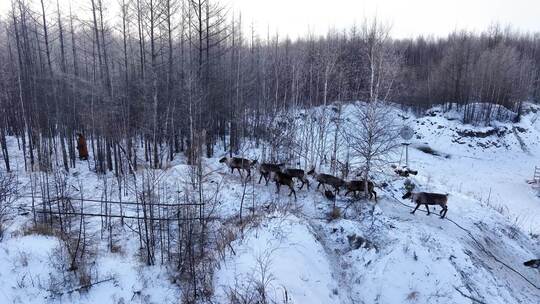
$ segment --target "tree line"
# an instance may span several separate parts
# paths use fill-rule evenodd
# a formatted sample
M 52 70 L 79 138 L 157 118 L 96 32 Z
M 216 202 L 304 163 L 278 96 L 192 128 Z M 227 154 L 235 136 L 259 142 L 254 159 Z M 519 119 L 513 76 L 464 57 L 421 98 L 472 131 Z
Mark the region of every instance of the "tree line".
M 325 105 L 337 100 L 392 101 L 421 110 L 437 104 L 465 109 L 465 123 L 476 119 L 474 104 L 500 105 L 519 113 L 523 101 L 539 99 L 540 38 L 539 34 L 524 34 L 494 25 L 482 33 L 457 31 L 443 38 L 392 39 L 390 27 L 373 18 L 345 30 L 330 30 L 323 36 L 310 34 L 294 40 L 270 32 L 256 33 L 254 26 L 217 0 L 117 0 L 120 10 L 114 18 L 107 18 L 107 7 L 103 0 L 86 0 L 76 13 L 70 7 L 61 7 L 57 0 L 11 0 L 11 9 L 0 24 L 0 140 L 5 167 L 10 170 L 6 136 L 14 136 L 24 156 L 26 170 L 50 170 L 55 164 L 70 170 L 76 163 L 76 133 L 87 136 L 94 169 L 98 172 L 114 171 L 117 176 L 132 172 L 142 161 L 156 169 L 179 153 L 185 153 L 190 164 L 197 164 L 201 156 L 212 156 L 218 153 L 237 154 L 245 138 L 257 142 L 272 139 L 270 128 L 279 114 L 287 109 Z M 219 145 L 224 151 L 214 151 Z

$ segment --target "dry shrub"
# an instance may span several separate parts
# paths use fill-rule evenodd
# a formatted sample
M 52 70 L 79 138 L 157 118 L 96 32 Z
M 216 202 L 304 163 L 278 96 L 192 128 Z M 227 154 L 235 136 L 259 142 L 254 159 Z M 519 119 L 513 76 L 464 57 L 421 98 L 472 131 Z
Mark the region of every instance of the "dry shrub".
M 77 241 L 65 233 L 59 237 L 59 245 L 54 249 L 50 259 L 53 267 L 56 271 L 50 273 L 48 291 L 54 296 L 59 297 L 74 290 L 81 292 L 87 291 L 93 283 L 99 280 L 95 262 L 97 254 L 97 249 L 95 244 L 86 243 L 84 253 L 79 252 L 74 262 L 72 247 Z
M 58 245 L 53 249 L 50 259 L 52 267 L 55 271 L 51 272 L 49 279 L 49 292 L 54 296 L 60 297 L 67 292 L 70 293 L 70 290 L 85 291 L 90 284 L 98 279 L 95 264 L 97 253 L 96 235 L 86 234 L 83 225 L 72 225 L 73 220 L 65 216 L 63 229 L 54 224 L 53 226 L 40 224 L 34 226 L 33 230 L 49 232 L 58 239 Z
M 124 251 L 121 245 L 117 244 L 112 244 L 110 250 L 111 254 L 112 253 L 124 254 Z
M 78 273 L 77 277 L 78 277 L 79 286 L 83 287 L 85 288 L 82 289 L 86 291 L 92 283 L 92 276 L 90 272 L 90 271 L 87 270 L 85 266 L 83 266 L 79 268 L 77 272 Z
M 341 210 L 337 207 L 333 207 L 332 210 L 327 215 L 328 220 L 331 221 L 336 220 L 341 218 L 342 214 L 341 215 Z
M 413 291 L 411 292 L 407 295 L 406 300 L 411 301 L 417 301 L 419 296 L 419 292 L 417 291 Z
M 0 170 L 0 241 L 3 239 L 4 233 L 7 227 L 13 218 L 13 212 L 14 208 L 13 206 L 17 196 L 19 190 L 17 176 L 11 173 L 7 173 Z
M 54 229 L 53 229 L 51 225 L 43 223 L 36 223 L 31 225 L 24 228 L 23 229 L 23 236 L 34 235 L 51 236 L 55 236 L 56 234 Z
M 225 227 L 223 230 L 222 228 L 220 232 L 220 236 L 216 241 L 216 249 L 219 256 L 223 259 L 225 258 L 226 253 L 227 249 L 229 249 L 233 250 L 231 244 L 233 241 L 237 239 L 237 234 L 233 229 Z

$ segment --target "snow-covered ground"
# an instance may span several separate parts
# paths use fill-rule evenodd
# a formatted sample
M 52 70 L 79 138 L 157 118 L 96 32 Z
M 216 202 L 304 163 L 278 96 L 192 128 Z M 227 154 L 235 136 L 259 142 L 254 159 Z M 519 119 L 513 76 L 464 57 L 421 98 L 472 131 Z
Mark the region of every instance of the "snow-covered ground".
M 530 109 L 519 124 L 494 123 L 492 127 L 473 127 L 469 125 L 463 125 L 457 120 L 448 120 L 447 117 L 454 118 L 456 113 L 443 113 L 431 111 L 436 116 L 427 116 L 417 119 L 411 115 L 403 122 L 412 125 L 418 134 L 411 142 L 419 146 L 426 145 L 441 153 L 442 157 L 434 157 L 415 149 L 411 149 L 411 166 L 420 171 L 419 181 L 426 187 L 441 187 L 440 191 L 458 192 L 502 210 L 514 222 L 527 232 L 540 233 L 540 203 L 539 192 L 525 181 L 533 179 L 535 166 L 540 166 L 540 123 L 537 119 L 539 114 L 537 106 L 529 105 Z M 488 132 L 495 129 L 498 134 L 485 137 L 467 137 L 465 131 Z
M 353 200 L 349 197 L 338 196 L 336 204 L 341 210 L 341 218 L 328 221 L 331 203 L 314 187 L 297 191 L 298 200 L 287 196 L 288 192 L 283 186 L 280 194 L 276 194 L 274 185 L 250 184 L 246 195 L 237 172 L 233 175 L 214 158 L 205 160 L 211 179 L 221 185 L 219 213 L 224 219 L 238 216 L 241 198 L 264 211 L 241 231 L 220 260 L 214 275 L 214 303 L 228 303 L 232 296 L 261 296 L 262 289 L 269 302 L 287 303 L 540 303 L 540 271 L 522 266 L 525 259 L 540 258 L 540 199 L 527 180 L 532 178 L 535 165 L 540 165 L 540 124 L 537 120 L 538 107 L 531 106 L 520 124 L 498 123 L 490 127 L 477 127 L 461 124 L 456 118 L 457 112 L 443 113 L 435 108 L 428 116 L 420 117 L 395 109 L 392 114 L 398 123 L 411 126 L 416 132 L 410 150 L 410 167 L 419 171 L 418 175 L 411 178 L 420 189 L 450 194 L 448 220 L 440 220 L 436 213 L 428 217 L 422 212 L 411 215 L 412 202 L 402 200 L 404 179 L 391 175 L 392 170 L 389 166 L 386 173 L 374 177 L 378 186 L 386 182 L 388 186 L 375 189 L 379 197 L 378 203 Z M 182 292 L 170 279 L 165 266 L 144 266 L 137 254 L 139 245 L 132 234 L 119 239 L 122 251 L 108 254 L 105 244 L 98 244 L 95 271 L 99 280 L 109 280 L 96 285 L 86 292 L 74 292 L 55 298 L 50 293 L 51 278 L 57 271 L 52 262 L 59 241 L 54 237 L 21 233 L 29 220 L 28 216 L 16 216 L 0 247 L 0 303 L 33 303 L 56 302 L 95 303 L 178 303 Z M 87 193 L 99 196 L 101 183 L 83 164 L 77 168 L 78 177 L 70 177 L 73 183 L 84 177 Z M 168 168 L 163 179 L 174 185 L 185 176 L 187 167 L 180 157 Z M 15 156 L 11 160 L 18 168 L 24 182 L 22 158 Z M 428 146 L 439 155 L 428 154 L 416 148 Z M 16 155 L 16 142 L 10 137 L 11 155 Z M 352 114 L 351 106 L 344 106 L 345 116 Z M 258 157 L 259 150 L 249 150 L 248 154 Z M 393 157 L 399 162 L 400 152 Z

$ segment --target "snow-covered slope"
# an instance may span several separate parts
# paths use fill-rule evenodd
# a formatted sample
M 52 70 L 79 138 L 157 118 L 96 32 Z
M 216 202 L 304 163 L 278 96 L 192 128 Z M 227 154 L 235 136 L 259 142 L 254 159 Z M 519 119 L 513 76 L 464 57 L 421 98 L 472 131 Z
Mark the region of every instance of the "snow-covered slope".
M 323 247 L 303 219 L 291 214 L 274 213 L 269 215 L 268 220 L 263 221 L 259 226 L 249 230 L 242 240 L 238 240 L 231 245 L 236 248 L 234 257 L 226 258 L 216 275 L 217 283 L 216 297 L 222 302 L 227 302 L 227 296 L 234 292 L 254 291 L 261 285 L 266 285 L 269 298 L 273 299 L 292 300 L 296 303 L 339 303 L 339 297 L 337 296 L 338 284 L 333 277 L 332 268 Z
M 540 301 L 540 274 L 535 270 L 523 266 L 523 261 L 540 256 L 538 232 L 540 232 L 540 200 L 536 192 L 526 180 L 531 179 L 539 152 L 536 112 L 530 111 L 519 124 L 496 123 L 491 127 L 478 127 L 462 124 L 455 119 L 455 114 L 432 110 L 428 116 L 420 117 L 396 109 L 393 113 L 400 124 L 411 126 L 416 132 L 410 151 L 410 166 L 420 172 L 412 178 L 419 190 L 450 193 L 448 220 L 441 220 L 435 214 L 428 217 L 423 213 L 409 214 L 413 207 L 410 202 L 401 200 L 404 179 L 383 175 L 377 177 L 379 183 L 388 182 L 388 186 L 379 192 L 380 202 L 371 210 L 373 202 L 355 202 L 340 195 L 337 204 L 347 218 L 328 221 L 326 217 L 332 206 L 319 191 L 300 191 L 298 195 L 299 217 L 308 229 L 300 228 L 294 230 L 311 232 L 302 238 L 313 242 L 313 236 L 324 250 L 314 249 L 311 253 L 301 252 L 306 261 L 326 259 L 329 263 L 319 263 L 325 271 L 313 270 L 326 287 L 320 286 L 325 294 L 317 300 L 305 301 L 306 297 L 313 294 L 313 278 L 300 287 L 293 281 L 302 281 L 306 274 L 296 254 L 299 248 L 280 233 L 278 237 L 268 240 L 268 231 L 254 241 L 258 228 L 244 240 L 239 240 L 234 244 L 242 254 L 232 254 L 226 259 L 217 275 L 217 280 L 221 286 L 235 277 L 247 284 L 253 281 L 245 277 L 246 273 L 257 273 L 257 252 L 266 252 L 280 243 L 280 250 L 272 261 L 270 273 L 276 273 L 269 285 L 275 300 L 285 302 L 282 291 L 290 283 L 288 303 L 330 303 L 338 298 L 341 303 L 535 303 Z M 266 200 L 283 204 L 288 200 L 283 193 L 281 197 L 272 196 Z M 326 265 L 330 265 L 333 284 L 327 283 Z M 299 235 L 283 228 L 282 232 L 294 239 Z M 273 220 L 269 220 L 264 229 L 274 230 Z M 353 111 L 346 105 L 343 115 L 350 116 Z M 283 258 L 285 247 L 291 252 L 289 259 Z M 430 147 L 436 155 L 425 153 L 425 147 Z M 239 268 L 243 275 L 235 276 Z M 285 275 L 282 269 L 291 269 Z M 399 152 L 395 157 L 399 163 Z
M 223 227 L 237 228 L 236 238 L 219 258 L 214 275 L 214 303 L 227 303 L 234 297 L 254 300 L 263 297 L 270 302 L 287 303 L 540 303 L 540 272 L 522 265 L 525 260 L 540 257 L 540 198 L 526 180 L 531 178 L 540 153 L 540 124 L 537 120 L 537 108 L 531 105 L 520 124 L 498 123 L 489 128 L 463 125 L 455 119 L 455 114 L 432 110 L 430 115 L 419 117 L 396 108 L 391 112 L 398 123 L 411 126 L 416 132 L 410 151 L 410 166 L 420 172 L 410 179 L 422 190 L 450 193 L 448 220 L 439 219 L 436 213 L 428 216 L 420 210 L 411 216 L 412 203 L 401 198 L 404 192 L 404 178 L 393 175 L 390 167 L 375 177 L 379 199 L 377 204 L 339 195 L 336 202 L 342 217 L 329 221 L 332 204 L 316 188 L 298 190 L 296 202 L 284 187 L 276 195 L 274 186 L 249 182 L 246 193 L 237 172 L 233 174 L 218 162 L 218 157 L 204 160 L 210 180 L 221 187 L 217 212 L 224 220 Z M 95 286 L 83 293 L 76 292 L 53 298 L 48 290 L 51 276 L 58 272 L 51 261 L 58 243 L 55 237 L 23 235 L 23 228 L 29 216 L 17 216 L 0 246 L 0 303 L 74 302 L 79 303 L 127 303 L 131 302 L 178 303 L 183 291 L 172 283 L 164 266 L 143 266 L 137 252 L 138 244 L 132 234 L 119 238 L 122 250 L 118 253 L 108 253 L 105 244 L 97 244 L 97 270 L 100 279 L 115 278 Z M 186 176 L 187 167 L 180 157 L 171 164 L 162 178 L 173 185 Z M 85 166 L 78 166 L 78 177 L 84 177 L 88 194 L 100 195 L 101 182 Z M 239 229 L 236 219 L 243 199 L 245 225 Z M 12 162 L 18 164 L 21 179 L 25 179 L 21 157 L 14 156 Z M 247 149 L 245 155 L 260 156 L 261 150 Z M 354 118 L 350 106 L 344 106 L 344 115 Z M 306 115 L 296 115 L 296 124 L 305 123 Z M 16 142 L 11 138 L 12 155 L 16 155 Z M 256 212 L 251 218 L 247 206 L 255 206 Z M 426 145 L 436 154 L 424 153 Z M 400 151 L 392 158 L 399 164 Z
M 447 117 L 456 117 L 454 115 L 437 111 L 429 111 L 433 115 L 416 119 L 413 115 L 405 115 L 403 122 L 412 126 L 416 131 L 416 136 L 412 141 L 416 147 L 427 146 L 440 153 L 440 156 L 433 156 L 416 149 L 411 149 L 411 166 L 420 171 L 419 179 L 424 187 L 442 187 L 441 191 L 455 191 L 476 199 L 503 211 L 514 222 L 527 232 L 540 233 L 540 200 L 537 190 L 525 181 L 533 179 L 535 166 L 540 166 L 540 124 L 537 120 L 539 112 L 536 105 L 527 105 L 527 113 L 518 124 L 496 123 L 489 127 L 476 127 L 461 124 L 458 120 L 448 120 Z

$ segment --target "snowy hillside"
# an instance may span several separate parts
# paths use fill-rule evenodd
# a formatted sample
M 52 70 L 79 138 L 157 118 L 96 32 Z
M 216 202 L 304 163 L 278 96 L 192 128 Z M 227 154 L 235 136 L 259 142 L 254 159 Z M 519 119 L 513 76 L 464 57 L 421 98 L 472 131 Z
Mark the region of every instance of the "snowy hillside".
M 341 214 L 330 221 L 332 203 L 316 190 L 317 183 L 311 178 L 311 189 L 297 190 L 297 200 L 289 196 L 285 186 L 278 195 L 274 184 L 258 184 L 259 174 L 255 171 L 251 180 L 244 185 L 236 170 L 233 174 L 216 158 L 203 159 L 210 189 L 219 189 L 218 204 L 214 213 L 219 215 L 219 232 L 231 238 L 214 260 L 212 299 L 214 303 L 252 303 L 262 299 L 272 303 L 540 303 L 540 271 L 523 266 L 523 261 L 540 257 L 540 199 L 527 180 L 532 178 L 535 165 L 540 166 L 540 124 L 537 120 L 540 109 L 530 105 L 520 124 L 497 123 L 490 127 L 462 125 L 452 114 L 433 109 L 424 118 L 393 108 L 392 115 L 398 124 L 411 126 L 415 131 L 410 150 L 410 167 L 418 171 L 418 175 L 410 177 L 418 189 L 449 194 L 447 220 L 438 218 L 438 206 L 429 217 L 421 207 L 413 216 L 411 200 L 402 200 L 405 178 L 394 175 L 390 166 L 372 177 L 377 185 L 378 202 L 353 199 L 342 191 L 335 201 Z M 32 215 L 14 209 L 8 230 L 0 244 L 0 303 L 132 303 L 179 303 L 183 292 L 166 265 L 145 266 L 139 255 L 138 240 L 129 228 L 117 237 L 122 248 L 116 252 L 108 252 L 105 238 L 95 243 L 96 258 L 91 270 L 99 283 L 86 290 L 58 286 L 61 267 L 55 263 L 59 242 L 57 237 L 37 234 L 27 230 Z M 74 187 L 83 179 L 86 192 L 99 199 L 104 183 L 82 161 L 68 179 Z M 174 188 L 186 176 L 189 169 L 183 157 L 177 157 L 163 173 L 163 179 Z M 22 187 L 29 183 L 15 139 L 10 138 L 11 153 Z M 299 111 L 293 123 L 303 125 L 313 110 Z M 265 151 L 248 146 L 243 155 L 259 158 Z M 354 120 L 352 105 L 343 107 L 344 117 Z M 405 164 L 399 149 L 392 158 L 396 164 Z M 29 199 L 21 199 L 16 203 L 23 208 L 30 205 Z M 241 205 L 244 213 L 242 223 L 238 221 Z
M 538 192 L 525 182 L 533 178 L 535 166 L 540 166 L 540 130 L 538 106 L 527 105 L 526 113 L 519 124 L 499 123 L 495 122 L 489 127 L 476 127 L 461 124 L 456 118 L 455 113 L 444 113 L 434 110 L 428 111 L 431 115 L 416 119 L 411 115 L 403 121 L 416 129 L 416 135 L 412 142 L 416 148 L 427 146 L 438 152 L 439 156 L 428 155 L 416 149 L 412 149 L 412 166 L 421 171 L 420 179 L 427 188 L 436 185 L 445 188 L 440 190 L 458 192 L 490 205 L 508 215 L 510 220 L 528 232 L 540 233 L 540 213 Z

